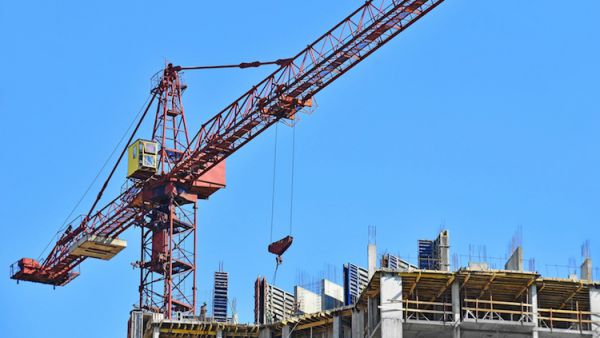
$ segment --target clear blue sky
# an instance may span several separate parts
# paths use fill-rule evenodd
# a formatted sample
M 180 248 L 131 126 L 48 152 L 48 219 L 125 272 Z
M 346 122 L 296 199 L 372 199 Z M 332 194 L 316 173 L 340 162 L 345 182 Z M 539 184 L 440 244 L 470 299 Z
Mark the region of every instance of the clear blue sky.
M 319 109 L 297 126 L 294 226 L 296 240 L 278 274 L 278 283 L 290 291 L 300 270 L 316 276 L 329 264 L 339 268 L 348 260 L 366 266 L 367 225 L 377 225 L 379 249 L 414 257 L 418 238 L 431 238 L 444 225 L 450 230 L 452 249 L 465 265 L 470 247 L 486 246 L 488 256 L 504 258 L 511 236 L 522 225 L 525 259 L 535 257 L 539 272 L 565 276 L 568 270 L 547 265 L 568 265 L 570 257 L 581 263 L 580 245 L 591 239 L 592 257 L 600 263 L 600 242 L 597 238 L 600 183 L 598 80 L 600 76 L 599 1 L 578 1 L 576 7 L 557 0 L 447 0 L 444 4 L 317 96 Z M 0 83 L 0 138 L 3 148 L 0 226 L 4 232 L 0 255 L 6 273 L 0 281 L 0 330 L 6 337 L 124 337 L 128 313 L 137 298 L 138 273 L 129 263 L 138 259 L 139 231 L 132 229 L 123 235 L 130 247 L 110 262 L 88 260 L 81 268 L 82 275 L 63 289 L 8 280 L 8 265 L 23 256 L 37 257 L 88 185 L 148 95 L 150 77 L 168 60 L 181 65 L 219 64 L 290 57 L 363 2 L 359 1 L 144 1 L 53 1 L 3 1 L 0 7 L 2 79 Z M 199 206 L 199 298 L 210 298 L 213 271 L 221 260 L 231 277 L 230 297 L 236 297 L 241 320 L 252 321 L 253 283 L 258 274 L 273 276 L 274 260 L 268 253 L 274 133 L 271 129 L 228 160 L 227 188 Z M 187 73 L 186 111 L 193 129 L 265 76 L 269 69 Z M 289 213 L 290 129 L 280 128 L 275 236 L 287 235 Z M 105 196 L 114 196 L 125 178 L 122 167 Z M 97 185 L 78 212 L 82 213 L 96 193 Z M 147 125 L 141 136 L 150 134 Z

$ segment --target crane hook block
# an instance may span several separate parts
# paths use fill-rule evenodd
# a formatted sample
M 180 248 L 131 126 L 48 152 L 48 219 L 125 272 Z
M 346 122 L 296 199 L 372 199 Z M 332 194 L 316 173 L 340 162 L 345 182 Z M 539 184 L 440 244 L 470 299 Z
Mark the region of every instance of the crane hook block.
M 268 245 L 268 251 L 273 254 L 277 255 L 277 261 L 279 265 L 282 261 L 281 257 L 288 249 L 292 244 L 293 240 L 293 237 L 289 235 L 279 240 L 272 243 Z

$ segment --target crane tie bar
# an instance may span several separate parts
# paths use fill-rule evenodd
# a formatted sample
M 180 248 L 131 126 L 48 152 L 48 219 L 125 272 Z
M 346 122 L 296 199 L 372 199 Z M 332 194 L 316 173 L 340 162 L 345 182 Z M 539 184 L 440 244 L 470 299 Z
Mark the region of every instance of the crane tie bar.
M 262 62 L 258 61 L 248 62 L 243 62 L 239 64 L 222 65 L 212 66 L 195 66 L 191 67 L 173 66 L 174 71 L 191 70 L 201 70 L 210 69 L 233 68 L 251 68 L 258 67 L 266 65 L 271 65 L 286 66 L 292 63 L 293 58 L 287 58 L 285 59 L 279 59 L 274 61 Z

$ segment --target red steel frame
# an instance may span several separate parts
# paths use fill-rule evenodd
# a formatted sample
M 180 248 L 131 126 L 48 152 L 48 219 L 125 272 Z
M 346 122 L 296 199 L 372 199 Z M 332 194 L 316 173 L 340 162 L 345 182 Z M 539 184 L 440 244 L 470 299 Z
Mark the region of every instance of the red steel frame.
M 194 315 L 196 306 L 195 288 L 196 282 L 196 219 L 197 203 L 195 199 L 187 199 L 175 194 L 166 198 L 152 199 L 146 202 L 145 208 L 149 211 L 135 223 L 141 227 L 141 260 L 136 265 L 140 268 L 139 307 L 146 310 L 164 313 L 169 319 L 175 311 Z M 158 174 L 163 177 L 180 160 L 183 153 L 190 145 L 182 99 L 182 92 L 185 87 L 181 80 L 180 74 L 167 66 L 158 85 L 160 95 L 157 107 L 152 140 L 160 144 L 158 167 Z
M 291 59 L 287 59 L 279 68 L 204 124 L 189 143 L 184 119 L 170 118 L 168 108 L 181 107 L 181 84 L 177 74 L 183 68 L 168 66 L 153 93 L 148 109 L 155 99 L 159 99 L 153 135 L 162 143 L 169 143 L 175 155 L 166 153 L 169 148 L 161 148 L 160 173 L 144 181 L 139 181 L 123 191 L 118 197 L 87 219 L 83 219 L 74 230 L 63 234 L 49 255 L 34 272 L 17 270 L 11 278 L 55 285 L 65 285 L 77 275 L 73 269 L 87 258 L 68 254 L 70 247 L 84 234 L 97 234 L 114 238 L 133 224 L 142 225 L 142 266 L 153 259 L 144 256 L 149 242 L 143 242 L 158 225 L 152 214 L 156 209 L 169 210 L 169 271 L 173 272 L 173 264 L 178 247 L 173 214 L 183 213 L 182 204 L 194 205 L 193 212 L 189 211 L 182 217 L 194 219 L 193 228 L 187 238 L 194 238 L 194 258 L 187 271 L 193 271 L 194 280 L 191 295 L 178 289 L 175 274 L 163 275 L 164 281 L 151 282 L 151 277 L 144 277 L 144 270 L 141 275 L 140 306 L 166 313 L 169 318 L 173 311 L 188 310 L 193 312 L 195 307 L 195 273 L 196 201 L 180 197 L 176 192 L 181 192 L 188 197 L 193 191 L 194 182 L 259 134 L 282 119 L 291 119 L 311 103 L 313 96 L 436 7 L 445 0 L 380 0 L 367 2 Z M 170 192 L 169 200 L 157 203 L 156 199 L 144 197 L 159 188 Z M 147 283 L 154 286 L 163 282 L 162 295 L 153 288 L 144 288 Z
M 175 311 L 190 314 L 195 314 L 196 254 L 196 218 L 197 204 L 179 205 L 171 201 L 147 214 L 139 224 L 142 228 L 141 243 L 141 260 L 136 265 L 140 268 L 139 307 L 145 310 L 164 313 L 169 319 Z M 164 251 L 157 247 L 157 239 L 164 242 Z

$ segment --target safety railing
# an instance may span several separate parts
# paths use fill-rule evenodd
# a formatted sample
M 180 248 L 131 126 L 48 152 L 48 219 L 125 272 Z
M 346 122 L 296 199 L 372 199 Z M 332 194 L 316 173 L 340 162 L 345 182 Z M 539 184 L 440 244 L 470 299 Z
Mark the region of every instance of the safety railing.
M 463 318 L 477 321 L 480 320 L 489 320 L 506 321 L 522 323 L 533 323 L 533 318 L 532 305 L 527 303 L 474 299 L 463 299 Z
M 595 322 L 591 320 L 592 316 L 592 312 L 588 311 L 582 311 L 578 309 L 578 305 L 576 305 L 576 310 L 550 309 L 544 309 L 542 308 L 538 309 L 539 315 L 539 326 L 550 329 L 562 329 L 578 331 L 587 331 L 591 330 L 592 324 Z
M 405 320 L 441 321 L 445 322 L 449 322 L 453 321 L 452 303 L 422 301 L 416 300 L 403 300 L 403 311 Z
M 462 319 L 475 321 L 486 320 L 509 322 L 534 325 L 534 318 L 533 305 L 528 303 L 475 299 L 462 299 Z M 591 320 L 596 314 L 589 311 L 580 310 L 579 305 L 575 303 L 575 309 L 570 310 L 542 308 L 537 309 L 538 326 L 547 329 L 558 329 L 578 331 L 591 331 L 594 325 L 600 326 L 600 322 Z M 404 299 L 403 304 L 403 316 L 405 320 L 450 322 L 454 320 L 452 303 L 411 300 Z
M 10 265 L 9 270 L 9 277 L 11 278 L 21 271 L 21 268 L 18 261 Z

